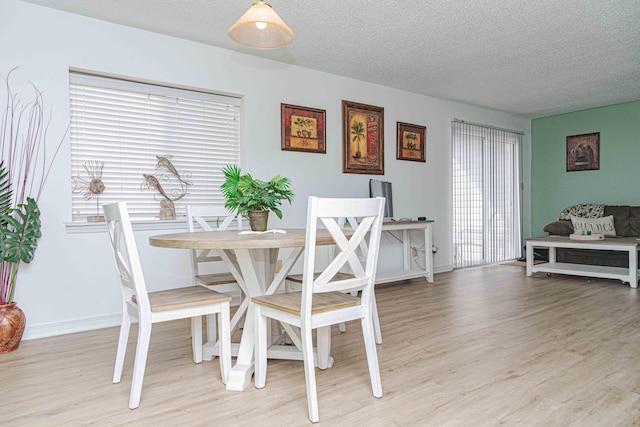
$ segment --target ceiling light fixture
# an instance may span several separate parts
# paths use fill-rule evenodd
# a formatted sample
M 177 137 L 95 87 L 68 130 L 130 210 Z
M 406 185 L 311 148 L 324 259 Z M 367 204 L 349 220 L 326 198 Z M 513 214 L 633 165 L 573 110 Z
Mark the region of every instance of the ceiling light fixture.
M 252 5 L 238 20 L 236 23 L 229 28 L 228 33 L 231 39 L 240 44 L 249 47 L 263 49 L 278 48 L 286 45 L 292 42 L 294 38 L 294 33 L 292 29 L 288 27 L 280 17 L 273 9 L 270 4 L 264 1 L 256 1 Z

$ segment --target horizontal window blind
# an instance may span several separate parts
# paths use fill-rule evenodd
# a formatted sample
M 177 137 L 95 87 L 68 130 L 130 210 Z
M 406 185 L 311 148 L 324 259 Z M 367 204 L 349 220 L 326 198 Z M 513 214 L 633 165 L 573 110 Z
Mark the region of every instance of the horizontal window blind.
M 72 221 L 85 221 L 87 216 L 101 215 L 101 204 L 126 200 L 132 219 L 150 219 L 159 217 L 160 201 L 168 198 L 174 202 L 177 218 L 185 216 L 187 204 L 200 205 L 224 205 L 224 200 L 219 188 L 224 179 L 222 169 L 226 164 L 240 164 L 240 120 L 241 98 L 135 82 L 83 73 L 70 72 L 71 129 Z M 96 195 L 87 190 L 98 177 L 104 183 L 104 193 Z M 159 192 L 160 187 L 166 196 Z

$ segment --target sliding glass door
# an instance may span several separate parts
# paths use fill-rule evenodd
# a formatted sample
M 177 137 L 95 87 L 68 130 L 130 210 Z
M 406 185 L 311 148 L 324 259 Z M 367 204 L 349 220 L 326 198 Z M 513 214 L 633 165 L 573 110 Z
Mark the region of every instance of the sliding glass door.
M 521 257 L 521 236 L 519 166 L 519 151 L 522 140 L 521 133 L 453 120 L 452 124 L 453 158 L 453 267 L 459 268 L 503 261 Z

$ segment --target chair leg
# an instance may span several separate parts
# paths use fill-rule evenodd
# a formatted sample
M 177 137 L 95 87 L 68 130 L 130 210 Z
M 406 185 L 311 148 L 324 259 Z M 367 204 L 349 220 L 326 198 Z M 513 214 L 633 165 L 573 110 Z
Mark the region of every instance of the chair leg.
M 148 351 L 152 326 L 150 320 L 139 319 L 139 327 L 134 366 L 131 392 L 130 396 L 129 407 L 131 409 L 136 409 L 139 405 Z
M 373 396 L 378 398 L 382 397 L 382 390 L 381 381 L 378 362 L 377 353 L 373 327 L 373 322 L 372 317 L 366 316 L 361 319 L 362 328 L 369 370 L 372 387 Z
M 382 344 L 382 339 L 380 323 L 378 315 L 377 304 L 375 296 L 375 292 L 373 292 L 372 299 L 372 317 L 373 325 L 375 336 L 375 342 L 378 344 Z
M 126 307 L 123 307 L 123 311 L 119 336 L 115 367 L 114 370 L 113 383 L 118 383 L 121 381 L 121 377 L 126 351 L 130 329 L 131 321 L 131 317 L 127 311 Z
M 229 303 L 227 302 L 221 304 L 220 318 L 218 323 L 219 327 L 219 333 L 220 337 L 219 344 L 219 358 L 222 381 L 226 385 L 231 367 L 231 350 L 230 327 L 230 314 Z
M 207 315 L 206 317 L 207 331 L 207 342 L 214 343 L 218 342 L 217 341 L 217 331 L 216 316 L 217 315 L 213 314 L 211 315 Z
M 201 363 L 203 358 L 202 345 L 202 316 L 195 316 L 190 319 L 191 321 L 192 352 L 193 358 L 194 363 Z
M 315 423 L 319 421 L 319 414 L 317 396 L 315 372 L 313 352 L 312 332 L 310 328 L 301 328 L 304 365 L 306 383 L 309 417 L 311 421 Z
M 318 359 L 317 364 L 319 369 L 323 370 L 328 368 L 330 355 L 331 343 L 331 326 L 325 326 L 317 329 L 317 355 Z
M 254 310 L 255 316 L 255 339 L 255 362 L 254 366 L 255 384 L 255 388 L 264 388 L 266 381 L 267 359 L 267 349 L 268 345 L 267 340 L 267 335 L 268 331 L 267 324 L 268 321 L 266 317 L 262 315 L 260 306 L 256 304 L 251 304 L 249 308 Z

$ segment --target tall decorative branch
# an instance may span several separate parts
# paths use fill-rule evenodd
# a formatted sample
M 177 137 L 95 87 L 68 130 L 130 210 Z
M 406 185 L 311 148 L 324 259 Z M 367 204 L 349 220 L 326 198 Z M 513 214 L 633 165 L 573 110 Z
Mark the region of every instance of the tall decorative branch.
M 46 115 L 42 94 L 32 82 L 31 85 L 35 93 L 32 101 L 23 104 L 11 89 L 9 80 L 14 68 L 5 77 L 6 95 L 6 104 L 0 124 L 0 151 L 2 158 L 0 165 L 0 173 L 5 172 L 5 191 L 0 191 L 0 207 L 4 207 L 0 214 L 0 305 L 13 302 L 18 269 L 22 262 L 29 263 L 33 258 L 40 232 L 40 213 L 37 203 L 42 192 L 53 162 L 66 136 L 66 132 L 51 155 L 47 151 L 46 138 L 52 115 Z

